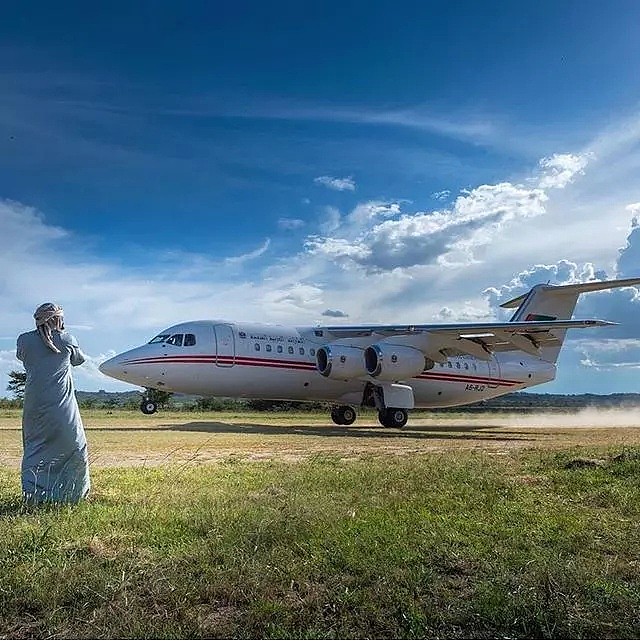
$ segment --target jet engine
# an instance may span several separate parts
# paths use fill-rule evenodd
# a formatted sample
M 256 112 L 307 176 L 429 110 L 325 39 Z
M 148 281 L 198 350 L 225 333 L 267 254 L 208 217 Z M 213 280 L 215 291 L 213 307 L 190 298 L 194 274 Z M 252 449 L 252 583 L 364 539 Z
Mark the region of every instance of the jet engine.
M 434 367 L 434 362 L 428 358 L 419 350 L 411 347 L 380 343 L 368 347 L 365 351 L 365 365 L 367 373 L 374 378 L 383 381 L 396 381 L 409 379 L 419 375 L 424 371 Z
M 317 350 L 316 357 L 317 369 L 322 376 L 332 379 L 339 380 L 347 380 L 362 377 L 367 375 L 364 364 L 363 349 L 341 345 L 335 345 L 331 344 L 322 347 Z

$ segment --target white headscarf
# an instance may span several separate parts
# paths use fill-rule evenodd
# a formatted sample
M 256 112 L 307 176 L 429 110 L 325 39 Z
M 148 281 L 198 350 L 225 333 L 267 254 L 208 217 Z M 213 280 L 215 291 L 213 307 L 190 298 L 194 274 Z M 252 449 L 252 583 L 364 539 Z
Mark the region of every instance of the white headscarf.
M 37 308 L 34 315 L 37 330 L 46 346 L 57 354 L 61 352 L 54 344 L 52 338 L 52 331 L 63 331 L 63 309 L 59 306 L 53 303 L 44 303 Z

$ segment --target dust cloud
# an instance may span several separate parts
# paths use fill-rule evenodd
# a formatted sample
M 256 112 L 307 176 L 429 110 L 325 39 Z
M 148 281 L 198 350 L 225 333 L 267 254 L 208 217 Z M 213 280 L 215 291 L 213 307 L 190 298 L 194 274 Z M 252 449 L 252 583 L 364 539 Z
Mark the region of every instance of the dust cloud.
M 527 428 L 593 428 L 640 427 L 640 406 L 631 408 L 611 409 L 587 408 L 573 411 L 549 412 L 530 414 L 512 414 L 496 417 L 498 423 L 505 426 L 513 426 Z

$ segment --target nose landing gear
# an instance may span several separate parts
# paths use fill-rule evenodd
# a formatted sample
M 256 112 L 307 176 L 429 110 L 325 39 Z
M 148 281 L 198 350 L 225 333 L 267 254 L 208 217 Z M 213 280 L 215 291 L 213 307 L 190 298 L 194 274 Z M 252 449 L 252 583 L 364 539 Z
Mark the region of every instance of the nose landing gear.
M 144 399 L 141 404 L 140 407 L 141 412 L 146 415 L 151 415 L 155 413 L 158 409 L 158 405 L 155 401 L 148 399 Z
M 356 419 L 356 411 L 350 406 L 345 405 L 332 409 L 331 413 L 331 417 L 333 421 L 336 425 L 346 426 L 350 425 L 354 423 Z

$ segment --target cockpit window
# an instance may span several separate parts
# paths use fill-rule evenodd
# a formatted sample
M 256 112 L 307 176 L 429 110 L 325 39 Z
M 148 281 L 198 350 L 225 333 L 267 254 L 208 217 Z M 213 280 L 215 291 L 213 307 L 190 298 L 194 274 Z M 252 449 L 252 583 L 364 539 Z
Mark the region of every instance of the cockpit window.
M 149 344 L 165 343 L 176 346 L 183 346 L 187 347 L 196 345 L 196 336 L 193 334 L 160 334 L 152 339 Z
M 150 344 L 158 343 L 162 343 L 166 341 L 170 336 L 169 334 L 160 334 L 152 339 L 149 343 Z

